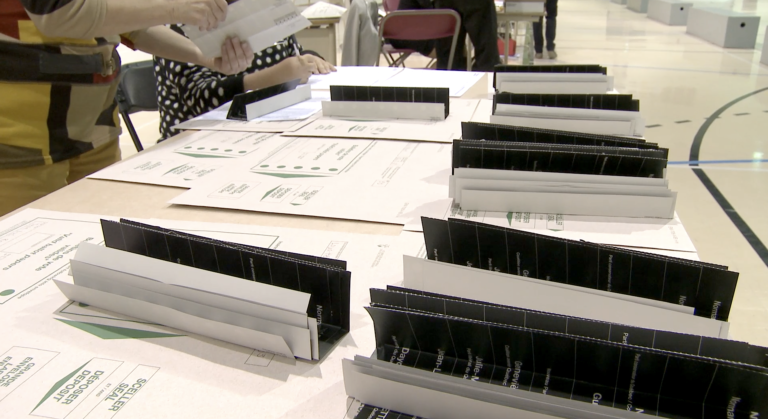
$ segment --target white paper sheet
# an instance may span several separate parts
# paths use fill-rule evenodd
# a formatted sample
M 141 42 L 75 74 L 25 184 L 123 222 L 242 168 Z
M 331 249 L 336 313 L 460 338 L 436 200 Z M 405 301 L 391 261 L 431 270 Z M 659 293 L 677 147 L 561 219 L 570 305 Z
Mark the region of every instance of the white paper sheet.
M 327 101 L 322 104 L 323 110 L 323 116 L 335 118 L 348 118 L 372 120 L 400 120 L 404 119 L 418 121 L 443 121 L 445 118 L 445 105 L 437 103 L 397 102 L 367 102 L 345 101 Z
M 677 253 L 689 253 L 695 255 L 696 249 L 676 213 L 672 220 L 637 218 L 574 216 L 570 215 L 515 212 L 464 211 L 457 205 L 453 205 L 450 211 L 437 218 L 454 218 L 471 220 L 502 227 L 533 231 L 539 234 L 573 240 L 582 240 L 595 243 L 617 246 L 675 251 Z M 404 229 L 408 231 L 421 231 L 421 223 L 418 219 L 418 223 L 406 225 Z
M 486 74 L 482 72 L 452 71 L 443 71 L 420 69 L 405 68 L 404 70 L 387 79 L 376 82 L 375 86 L 416 87 L 438 87 L 449 88 L 451 97 L 461 97 Z
M 280 146 L 284 139 L 273 134 L 263 133 L 250 133 L 203 131 L 186 136 L 171 139 L 150 148 L 132 158 L 119 162 L 89 176 L 90 178 L 187 188 L 211 178 L 225 175 L 224 173 L 241 164 L 247 164 L 252 159 L 262 158 L 275 148 Z
M 622 296 L 604 291 L 593 290 L 539 280 L 526 278 L 429 260 L 404 256 L 404 287 L 436 293 L 541 311 L 653 329 L 704 336 L 727 338 L 728 323 L 657 307 L 663 303 L 645 299 L 644 304 L 627 300 Z
M 173 128 L 179 130 L 207 130 L 253 132 L 288 132 L 299 128 L 320 115 L 322 101 L 330 100 L 330 93 L 322 91 L 313 92 L 311 99 L 299 103 L 276 111 L 266 115 L 247 121 L 228 120 L 227 115 L 232 101 L 226 103 L 218 108 L 190 120 L 174 126 Z
M 285 147 L 245 171 L 201 185 L 173 199 L 171 203 L 175 204 L 326 217 L 403 224 L 425 213 L 444 213 L 450 204 L 446 198 L 451 149 L 449 145 L 392 141 L 354 140 L 315 138 L 286 139 Z
M 353 66 L 336 66 L 337 71 L 327 74 L 312 75 L 308 82 L 313 90 L 330 90 L 330 85 L 357 86 L 373 86 L 394 76 L 403 71 L 403 68 L 383 67 Z
M 272 305 L 258 304 L 241 299 L 181 286 L 169 285 L 149 278 L 145 278 L 134 275 L 89 264 L 74 259 L 70 262 L 72 270 L 71 272 L 76 284 L 108 292 L 112 292 L 103 285 L 90 286 L 87 282 L 91 277 L 99 280 L 101 284 L 115 283 L 140 289 L 222 309 L 249 316 L 297 327 L 306 328 L 307 322 L 306 310 L 302 312 L 297 312 L 273 307 Z
M 370 121 L 323 117 L 318 119 L 289 135 L 296 136 L 346 138 L 361 138 L 420 141 L 449 143 L 461 137 L 461 122 L 471 120 L 479 101 L 475 100 L 452 99 L 450 105 L 450 116 L 443 121 L 434 121 L 430 122 L 397 120 L 389 121 Z
M 524 93 L 574 94 L 604 94 L 609 91 L 613 90 L 613 77 L 601 74 L 553 73 L 495 73 L 495 88 L 501 92 Z
M 211 321 L 281 337 L 288 346 L 293 356 L 308 360 L 313 359 L 311 336 L 306 321 L 299 327 L 233 311 L 228 307 L 219 307 L 210 303 L 217 303 L 216 294 L 210 299 L 200 293 L 199 301 L 193 301 L 175 296 L 173 292 L 158 293 L 145 287 L 132 286 L 143 278 L 129 274 L 79 262 L 75 259 L 71 261 L 73 281 L 75 285 L 171 309 L 178 312 Z M 160 313 L 149 313 L 139 312 L 139 318 L 150 321 L 179 328 L 183 330 L 203 334 L 202 332 L 183 328 L 173 323 L 174 319 L 165 317 Z M 240 343 L 237 336 L 227 336 L 223 330 L 215 337 L 227 342 Z M 86 303 L 105 309 L 110 308 L 120 313 L 118 307 L 108 305 L 104 302 L 90 300 Z M 252 346 L 253 349 L 265 350 L 265 346 Z M 136 311 L 125 314 L 136 316 Z
M 529 192 L 470 190 L 465 189 L 461 192 L 462 200 L 459 205 L 468 210 L 507 211 L 555 213 L 588 216 L 633 217 L 641 217 L 671 219 L 674 214 L 677 193 L 671 191 L 669 196 L 610 195 L 602 194 L 583 194 L 556 192 Z
M 357 356 L 353 359 L 343 359 L 344 385 L 348 394 L 373 406 L 385 406 L 390 410 L 428 417 L 436 417 L 448 419 L 462 419 L 475 416 L 479 411 L 485 419 L 544 419 L 564 417 L 579 419 L 631 419 L 638 413 L 533 392 L 523 391 L 510 391 L 504 387 L 485 383 L 471 382 L 453 377 L 434 373 L 362 356 Z
M 208 31 L 201 31 L 195 27 L 186 26 L 184 30 L 186 34 L 200 49 L 206 57 L 212 58 L 221 56 L 221 47 L 227 37 L 237 37 L 243 41 L 247 40 L 253 51 L 261 51 L 281 40 L 311 25 L 308 19 L 300 14 L 291 0 L 241 0 L 229 5 L 226 20 L 215 29 Z
M 214 338 L 282 356 L 288 358 L 295 356 L 282 338 L 276 335 L 216 321 L 186 313 L 162 304 L 151 303 L 137 299 L 101 291 L 58 280 L 54 280 L 56 284 L 65 296 L 69 299 L 98 307 L 110 306 L 117 312 L 145 320 L 151 320 L 161 318 L 166 325 L 182 330 Z
M 303 106 L 304 114 L 300 115 L 298 119 L 304 119 L 312 115 L 306 111 L 307 105 L 302 105 L 306 102 L 311 101 L 311 89 L 305 84 L 283 93 L 245 105 L 246 119 L 250 121 L 270 115 L 274 118 L 274 114 L 296 106 Z M 294 109 L 293 110 L 284 112 L 285 117 L 297 115 L 293 113 L 298 110 Z M 310 112 L 313 107 L 314 103 L 309 104 Z

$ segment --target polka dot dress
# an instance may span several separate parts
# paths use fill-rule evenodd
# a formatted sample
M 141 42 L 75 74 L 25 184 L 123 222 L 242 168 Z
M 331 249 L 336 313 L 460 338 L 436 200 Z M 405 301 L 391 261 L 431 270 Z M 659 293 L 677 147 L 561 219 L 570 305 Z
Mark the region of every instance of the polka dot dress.
M 161 140 L 179 133 L 171 127 L 214 109 L 231 100 L 237 94 L 244 93 L 243 78 L 246 74 L 270 67 L 293 55 L 294 47 L 294 37 L 289 37 L 267 49 L 256 53 L 250 67 L 244 72 L 231 76 L 227 76 L 204 67 L 188 63 L 182 63 L 157 57 L 154 58 L 155 72 L 157 83 L 157 93 L 160 116 L 160 128 Z M 171 26 L 177 32 L 182 33 L 178 27 Z

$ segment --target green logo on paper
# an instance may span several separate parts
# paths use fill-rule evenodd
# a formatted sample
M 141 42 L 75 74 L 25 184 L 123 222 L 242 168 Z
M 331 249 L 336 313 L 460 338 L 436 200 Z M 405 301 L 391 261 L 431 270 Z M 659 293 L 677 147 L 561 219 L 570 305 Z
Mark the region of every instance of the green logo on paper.
M 86 363 L 81 366 L 68 375 L 63 378 L 54 384 L 35 408 L 36 409 L 41 405 L 50 397 L 63 385 L 77 374 L 81 370 L 89 363 Z
M 4 297 L 7 296 L 11 295 L 15 293 L 15 290 L 11 289 L 7 289 L 5 290 L 0 292 L 0 296 Z
M 185 335 L 172 334 L 134 329 L 90 323 L 60 319 L 56 319 L 66 324 L 84 331 L 105 340 L 114 339 L 142 339 L 155 338 L 178 337 Z
M 508 212 L 506 217 L 510 226 L 512 225 L 513 216 L 513 212 Z

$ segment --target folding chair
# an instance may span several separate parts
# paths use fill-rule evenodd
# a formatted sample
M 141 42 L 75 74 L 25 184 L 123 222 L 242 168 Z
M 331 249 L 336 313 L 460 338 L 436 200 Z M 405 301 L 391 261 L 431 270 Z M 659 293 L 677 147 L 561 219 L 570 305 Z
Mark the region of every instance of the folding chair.
M 428 10 L 402 10 L 389 12 L 382 20 L 379 27 L 380 48 L 379 52 L 384 54 L 390 66 L 401 66 L 410 54 L 417 51 L 402 49 L 397 49 L 384 43 L 384 39 L 413 40 L 428 40 L 452 37 L 452 43 L 449 57 L 448 70 L 451 69 L 461 26 L 461 17 L 456 11 L 449 9 L 430 9 Z M 393 53 L 400 53 L 400 57 L 394 58 Z
M 131 114 L 142 111 L 158 111 L 156 79 L 154 72 L 154 65 L 153 61 L 143 61 L 124 65 L 121 68 L 121 79 L 118 86 L 116 97 L 118 103 L 119 111 L 126 125 L 137 151 L 142 151 L 143 147 L 129 116 Z

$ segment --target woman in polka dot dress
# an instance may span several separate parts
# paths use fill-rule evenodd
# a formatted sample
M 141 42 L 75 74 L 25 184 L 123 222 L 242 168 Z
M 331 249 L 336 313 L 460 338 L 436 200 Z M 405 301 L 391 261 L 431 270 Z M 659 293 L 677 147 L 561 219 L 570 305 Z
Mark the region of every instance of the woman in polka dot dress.
M 321 58 L 310 53 L 296 56 L 295 49 L 302 50 L 293 35 L 260 52 L 255 53 L 252 63 L 246 71 L 230 76 L 225 75 L 195 64 L 178 62 L 156 57 L 154 59 L 160 117 L 160 129 L 161 139 L 167 139 L 177 133 L 171 127 L 214 109 L 231 100 L 237 94 L 298 79 L 305 83 L 311 74 L 326 74 L 337 69 Z M 245 56 L 242 50 L 232 51 L 239 56 Z M 178 32 L 183 33 L 179 27 L 175 25 L 171 28 Z

